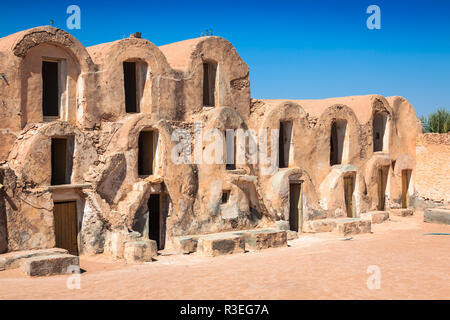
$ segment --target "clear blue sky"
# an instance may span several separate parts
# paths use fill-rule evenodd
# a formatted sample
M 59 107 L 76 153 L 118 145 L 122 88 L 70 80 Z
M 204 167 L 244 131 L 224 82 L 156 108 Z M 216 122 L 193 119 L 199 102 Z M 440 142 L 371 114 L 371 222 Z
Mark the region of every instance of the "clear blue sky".
M 406 97 L 413 105 L 420 116 L 441 107 L 450 108 L 450 0 L 424 0 L 385 1 L 375 0 L 343 1 L 307 0 L 287 1 L 281 0 L 261 1 L 197 1 L 193 0 L 175 1 L 132 0 L 124 1 L 79 0 L 63 1 L 2 1 L 0 8 L 0 37 L 32 27 L 49 24 L 50 18 L 55 21 L 55 26 L 69 31 L 86 46 L 116 40 L 137 31 L 158 46 L 199 36 L 204 29 L 212 28 L 215 35 L 221 36 L 231 41 L 250 68 L 252 98 L 265 98 L 309 99 L 378 93 L 385 96 L 398 95 Z M 376 3 L 381 9 L 381 30 L 369 30 L 366 26 L 366 7 Z M 76 3 L 81 9 L 81 30 L 68 30 L 66 26 L 67 6 Z

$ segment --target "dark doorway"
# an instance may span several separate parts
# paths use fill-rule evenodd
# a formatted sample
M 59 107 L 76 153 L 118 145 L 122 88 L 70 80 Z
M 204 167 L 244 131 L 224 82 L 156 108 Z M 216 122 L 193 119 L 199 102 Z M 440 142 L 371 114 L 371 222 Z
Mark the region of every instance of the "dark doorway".
M 63 138 L 52 138 L 51 143 L 51 167 L 52 171 L 51 178 L 51 184 L 53 185 L 70 184 L 70 182 L 72 171 L 72 166 L 73 158 L 72 154 L 73 150 L 73 139 Z
M 149 239 L 154 240 L 157 242 L 158 249 L 162 249 L 161 240 L 161 214 L 160 210 L 161 206 L 160 205 L 161 199 L 160 194 L 151 194 L 148 201 L 149 219 Z
M 124 85 L 125 99 L 126 113 L 134 113 L 138 112 L 137 93 L 137 77 L 136 62 L 123 62 L 124 80 Z
M 344 194 L 345 202 L 347 217 L 353 218 L 352 217 L 354 216 L 353 211 L 353 202 L 354 182 L 354 177 L 352 176 L 345 176 L 344 179 Z
M 215 106 L 215 90 L 216 80 L 217 64 L 212 62 L 204 62 L 203 65 L 203 106 Z
M 292 135 L 292 121 L 287 121 L 285 122 L 280 122 L 279 139 L 279 168 L 287 168 L 289 165 L 290 150 Z
M 289 197 L 290 207 L 289 214 L 289 218 L 290 230 L 298 232 L 298 231 L 302 231 L 303 210 L 302 201 L 303 203 L 302 196 L 302 182 L 297 182 L 295 183 L 290 183 Z
M 156 136 L 154 131 L 142 131 L 139 136 L 138 149 L 138 175 L 152 175 L 154 172 L 154 168 L 156 145 Z
M 59 62 L 42 61 L 42 99 L 43 117 L 59 117 Z
M 373 151 L 375 152 L 384 151 L 385 148 L 384 143 L 387 124 L 387 115 L 382 113 L 376 113 L 375 115 L 374 113 L 373 124 Z
M 345 144 L 346 132 L 347 122 L 344 120 L 334 120 L 331 127 L 330 140 L 330 166 L 343 163 L 342 162 L 345 147 L 344 142 Z
M 78 255 L 78 248 L 77 237 L 78 233 L 77 222 L 77 209 L 75 200 L 68 202 L 58 202 L 54 204 L 54 219 L 55 241 L 55 246 L 58 248 L 62 248 L 68 250 L 70 254 Z

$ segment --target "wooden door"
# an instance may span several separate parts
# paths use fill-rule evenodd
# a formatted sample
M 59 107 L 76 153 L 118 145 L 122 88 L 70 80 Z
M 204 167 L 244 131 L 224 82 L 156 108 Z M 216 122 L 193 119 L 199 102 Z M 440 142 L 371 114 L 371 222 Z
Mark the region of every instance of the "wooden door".
M 289 217 L 290 229 L 294 231 L 301 232 L 302 230 L 303 213 L 302 206 L 302 183 L 301 182 L 297 183 L 290 183 L 290 195 L 289 193 L 290 208 Z
M 54 204 L 54 224 L 55 230 L 56 248 L 62 248 L 68 250 L 70 254 L 78 255 L 78 251 L 77 236 L 78 232 L 77 223 L 77 210 L 75 201 L 68 202 L 60 202 Z
M 354 182 L 354 178 L 351 176 L 347 176 L 345 177 L 344 178 L 344 193 L 347 216 L 348 217 L 353 217 L 353 200 Z
M 408 208 L 409 204 L 409 200 L 408 193 L 409 186 L 411 173 L 411 170 L 402 170 L 402 196 L 401 200 L 402 204 L 402 208 Z
M 378 199 L 377 210 L 384 211 L 385 209 L 385 196 L 387 180 L 387 169 L 385 172 L 385 170 L 381 168 L 379 169 L 378 170 L 377 182 L 378 188 Z

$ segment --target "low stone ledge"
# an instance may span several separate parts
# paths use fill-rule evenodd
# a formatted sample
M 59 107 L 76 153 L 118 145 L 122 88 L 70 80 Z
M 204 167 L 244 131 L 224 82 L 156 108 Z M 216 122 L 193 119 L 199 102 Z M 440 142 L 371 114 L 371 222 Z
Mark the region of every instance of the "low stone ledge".
M 241 253 L 245 252 L 245 241 L 243 235 L 229 234 L 214 234 L 200 237 L 198 243 L 198 249 L 203 255 L 212 257 L 222 255 Z
M 407 209 L 403 208 L 401 209 L 392 209 L 389 211 L 390 215 L 401 216 L 401 217 L 412 216 L 414 212 L 414 210 L 412 209 Z
M 20 265 L 20 269 L 28 276 L 47 276 L 61 274 L 66 274 L 68 267 L 75 266 L 79 266 L 79 257 L 68 254 L 56 254 L 52 255 L 38 256 L 26 259 L 23 260 Z
M 152 261 L 152 258 L 157 255 L 157 245 L 156 241 L 152 240 L 141 240 L 137 241 L 127 241 L 124 246 L 124 259 L 128 262 L 134 263 L 135 262 L 148 262 Z
M 278 247 L 287 247 L 287 236 L 286 231 L 264 229 L 262 230 L 254 230 L 242 232 L 244 237 L 245 245 L 245 249 L 249 251 L 258 251 L 264 249 Z M 239 233 L 236 234 L 239 235 Z
M 336 225 L 336 220 L 332 219 L 320 219 L 318 220 L 311 220 L 306 222 L 303 227 L 303 232 L 310 233 L 311 233 L 331 232 L 335 229 Z
M 436 209 L 429 209 L 425 211 L 424 212 L 424 222 L 431 223 L 443 224 L 450 225 L 450 209 L 438 208 L 434 208 Z
M 174 239 L 175 247 L 178 252 L 184 254 L 188 254 L 193 253 L 197 251 L 198 243 L 198 239 L 194 237 L 186 236 L 182 237 L 178 237 Z
M 335 228 L 334 228 L 333 232 L 338 234 L 342 236 L 354 235 L 356 234 L 371 233 L 371 221 L 363 219 L 357 218 L 345 218 L 343 219 L 337 219 Z
M 372 212 L 363 213 L 359 214 L 362 219 L 366 219 L 371 221 L 373 225 L 374 224 L 378 224 L 383 222 L 389 219 L 389 212 L 387 211 L 370 211 Z
M 41 249 L 35 250 L 19 251 L 11 252 L 0 255 L 0 271 L 15 269 L 19 268 L 21 263 L 25 259 L 31 258 L 33 257 L 44 256 L 60 254 L 67 254 L 68 252 L 67 250 L 60 248 L 52 248 L 50 249 Z

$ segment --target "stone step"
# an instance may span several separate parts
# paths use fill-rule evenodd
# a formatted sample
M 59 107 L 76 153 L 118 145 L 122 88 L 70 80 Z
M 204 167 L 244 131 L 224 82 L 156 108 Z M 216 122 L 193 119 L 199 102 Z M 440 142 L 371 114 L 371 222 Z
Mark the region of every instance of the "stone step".
M 244 235 L 228 234 L 215 234 L 200 236 L 198 242 L 198 251 L 202 254 L 206 256 L 213 256 L 211 257 L 222 255 L 241 253 L 245 252 L 245 244 Z
M 424 211 L 424 222 L 441 224 L 445 224 L 450 225 L 450 209 L 440 208 L 435 208 L 433 209 L 429 209 Z
M 271 229 L 258 229 L 256 230 L 251 230 L 235 233 L 235 235 L 243 235 L 245 243 L 245 249 L 248 251 L 258 251 L 263 249 L 279 247 L 287 247 L 287 235 L 286 231 Z
M 20 263 L 20 268 L 26 275 L 31 276 L 48 276 L 53 275 L 64 274 L 68 273 L 68 268 L 71 267 L 79 268 L 79 257 L 74 255 L 66 254 L 55 254 L 51 255 L 37 256 L 25 259 Z
M 134 263 L 135 262 L 148 262 L 153 261 L 153 257 L 157 256 L 158 252 L 157 251 L 157 245 L 156 241 L 152 240 L 140 240 L 136 241 L 127 241 L 124 246 L 124 259 L 128 262 Z
M 25 259 L 39 256 L 43 256 L 59 254 L 67 254 L 68 252 L 67 250 L 60 248 L 53 248 L 49 249 L 43 249 L 35 250 L 19 251 L 11 252 L 4 254 L 0 255 L 0 271 L 14 269 L 20 268 L 20 263 Z
M 334 219 L 320 219 L 316 220 L 311 220 L 306 222 L 303 227 L 303 232 L 310 233 L 314 233 L 331 232 L 335 229 L 336 225 L 336 220 Z
M 414 210 L 412 209 L 407 209 L 401 208 L 403 209 L 392 209 L 389 211 L 390 215 L 401 216 L 401 217 L 412 216 L 414 212 Z
M 378 224 L 383 222 L 389 219 L 389 212 L 387 211 L 370 211 L 372 212 L 363 213 L 359 214 L 362 219 L 367 219 L 371 221 L 373 225 L 374 224 Z
M 180 253 L 183 254 L 188 254 L 193 253 L 197 251 L 198 243 L 198 236 L 182 236 L 174 239 L 175 246 L 175 250 Z
M 346 236 L 350 235 L 367 233 L 371 233 L 371 221 L 359 218 L 345 218 L 341 219 L 336 219 L 336 225 L 333 232 L 338 234 L 342 236 Z

